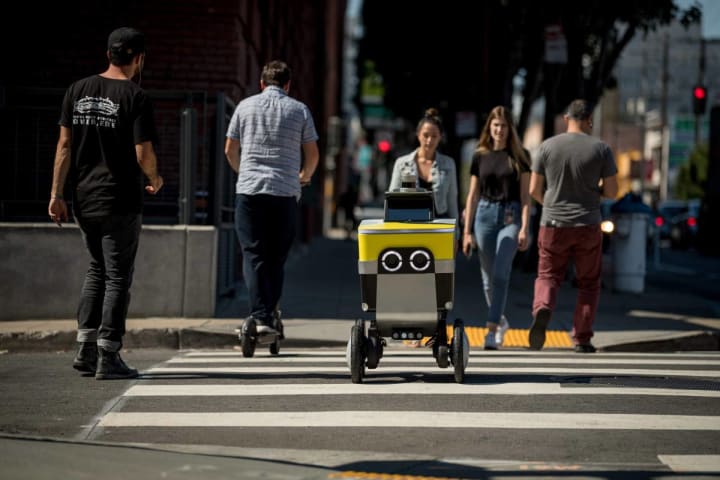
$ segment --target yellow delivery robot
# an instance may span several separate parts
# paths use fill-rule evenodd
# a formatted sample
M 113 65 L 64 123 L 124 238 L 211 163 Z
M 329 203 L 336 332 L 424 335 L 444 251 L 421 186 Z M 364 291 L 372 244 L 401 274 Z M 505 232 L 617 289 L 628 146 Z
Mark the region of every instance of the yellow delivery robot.
M 468 359 L 469 345 L 462 320 L 454 320 L 452 339 L 448 345 L 446 319 L 453 307 L 454 289 L 456 219 L 434 218 L 433 192 L 416 188 L 403 188 L 385 194 L 384 219 L 364 219 L 358 227 L 359 271 L 363 312 L 375 312 L 375 318 L 368 322 L 359 318 L 352 328 L 347 350 L 347 359 L 353 383 L 362 383 L 367 369 L 376 369 L 382 356 L 387 337 L 397 340 L 416 340 L 432 346 L 433 355 L 439 367 L 446 368 L 452 363 L 456 382 L 463 382 Z

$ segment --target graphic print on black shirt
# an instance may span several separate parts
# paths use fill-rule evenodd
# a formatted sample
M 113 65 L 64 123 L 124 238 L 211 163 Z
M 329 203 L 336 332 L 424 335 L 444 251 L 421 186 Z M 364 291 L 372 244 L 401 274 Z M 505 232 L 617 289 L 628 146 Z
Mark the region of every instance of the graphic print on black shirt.
M 105 98 L 91 97 L 87 96 L 82 98 L 74 103 L 73 114 L 73 125 L 81 125 L 96 126 L 116 129 L 118 117 L 118 111 L 121 105 L 114 103 L 110 98 Z

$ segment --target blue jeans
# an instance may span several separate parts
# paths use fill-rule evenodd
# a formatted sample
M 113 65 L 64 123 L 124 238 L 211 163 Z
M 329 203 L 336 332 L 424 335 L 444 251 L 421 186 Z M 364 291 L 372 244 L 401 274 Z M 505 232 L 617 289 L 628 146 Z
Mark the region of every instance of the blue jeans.
M 132 214 L 84 218 L 77 218 L 87 250 L 91 259 L 82 290 L 78 313 L 78 330 L 77 341 L 82 342 L 95 342 L 105 350 L 116 351 L 121 348 L 126 326 L 126 318 L 129 304 L 134 265 L 142 223 L 141 214 Z
M 481 270 L 486 300 L 489 308 L 487 322 L 498 324 L 504 312 L 507 298 L 507 294 L 513 260 L 518 247 L 518 236 L 521 224 L 521 211 L 519 202 L 503 203 L 481 199 L 477 207 L 474 224 L 474 232 L 478 247 Z M 508 218 L 508 214 L 512 214 L 512 218 Z
M 235 220 L 235 230 L 241 247 L 243 259 L 243 273 L 249 296 L 250 315 L 263 323 L 270 324 L 273 314 L 282 294 L 284 279 L 284 266 L 294 239 L 296 230 L 297 202 L 294 197 L 282 197 L 263 194 L 253 195 L 238 194 L 236 199 Z

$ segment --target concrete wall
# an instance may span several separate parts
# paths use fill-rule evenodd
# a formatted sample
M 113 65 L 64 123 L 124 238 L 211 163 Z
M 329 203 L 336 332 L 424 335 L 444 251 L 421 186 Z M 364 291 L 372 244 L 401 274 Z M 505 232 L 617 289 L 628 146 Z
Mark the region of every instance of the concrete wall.
M 79 228 L 71 223 L 60 228 L 52 224 L 0 223 L 0 320 L 59 318 L 74 318 L 89 257 L 84 246 Z M 143 226 L 136 262 L 129 317 L 161 316 L 168 317 L 211 317 L 215 315 L 217 263 L 217 231 L 214 227 L 198 226 Z

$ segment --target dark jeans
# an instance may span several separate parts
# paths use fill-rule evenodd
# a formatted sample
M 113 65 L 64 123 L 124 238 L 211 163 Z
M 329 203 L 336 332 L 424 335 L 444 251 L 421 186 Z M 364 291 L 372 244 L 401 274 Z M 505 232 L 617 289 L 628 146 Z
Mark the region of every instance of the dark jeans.
M 274 311 L 281 297 L 284 279 L 284 265 L 294 238 L 296 230 L 297 202 L 294 197 L 282 197 L 262 194 L 254 195 L 238 194 L 236 199 L 235 226 L 243 257 L 243 274 L 248 289 L 250 314 L 257 319 L 265 323 L 270 322 Z
M 85 244 L 91 259 L 82 290 L 78 313 L 78 341 L 97 341 L 98 345 L 107 350 L 116 351 L 122 346 L 122 338 L 125 332 L 127 311 L 130 299 L 130 290 L 142 221 L 140 214 L 83 218 L 77 218 Z

